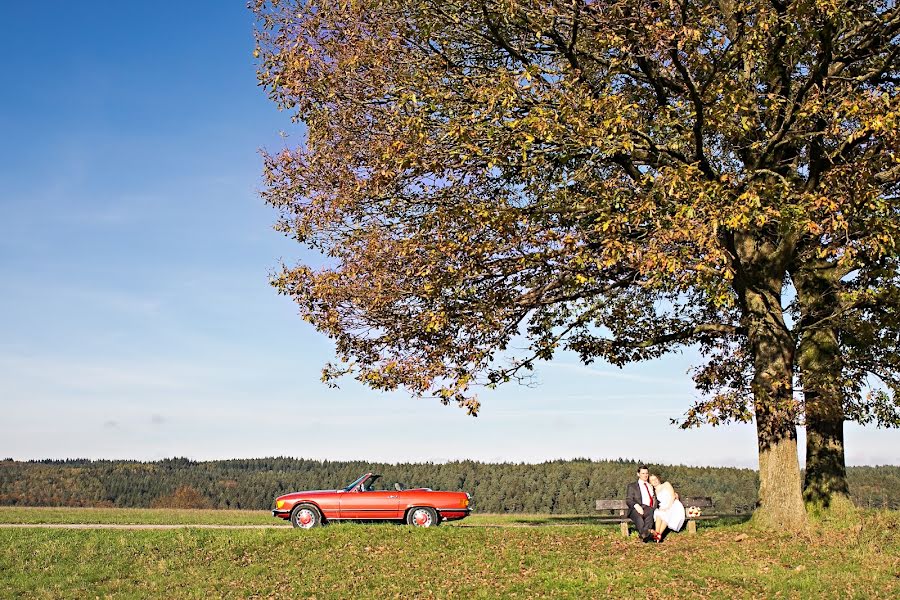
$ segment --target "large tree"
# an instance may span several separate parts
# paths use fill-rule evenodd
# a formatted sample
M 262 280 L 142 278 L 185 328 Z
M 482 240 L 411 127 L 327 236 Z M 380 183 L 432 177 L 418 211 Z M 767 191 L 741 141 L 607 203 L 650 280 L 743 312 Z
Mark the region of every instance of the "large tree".
M 758 519 L 767 524 L 798 528 L 805 522 L 797 456 L 797 422 L 805 409 L 793 386 L 797 361 L 819 374 L 803 378 L 810 390 L 828 385 L 831 359 L 799 361 L 798 343 L 818 341 L 829 311 L 849 310 L 845 338 L 879 337 L 892 318 L 874 317 L 851 298 L 856 280 L 869 298 L 893 283 L 890 266 L 898 245 L 897 38 L 900 13 L 891 2 L 753 1 L 747 3 L 638 0 L 598 1 L 258 0 L 260 81 L 272 98 L 309 127 L 304 145 L 266 157 L 266 200 L 282 213 L 278 228 L 327 256 L 326 267 L 286 266 L 274 281 L 280 291 L 297 299 L 303 316 L 335 340 L 339 363 L 326 368 L 327 379 L 347 372 L 376 389 L 404 388 L 478 411 L 475 384 L 507 382 L 562 347 L 616 364 L 653 358 L 681 345 L 697 345 L 709 359 L 696 378 L 711 397 L 689 410 L 688 422 L 754 418 L 757 427 L 761 489 Z M 816 279 L 822 263 L 834 267 L 828 288 L 803 287 L 794 306 L 801 318 L 787 321 L 784 292 L 791 275 Z M 882 358 L 856 342 L 857 357 L 837 368 L 840 394 L 848 388 L 842 373 L 874 373 Z M 528 353 L 508 359 L 508 344 L 518 335 L 527 339 Z M 855 402 L 865 416 L 891 402 Z
M 816 244 L 816 255 L 798 261 L 791 274 L 797 294 L 793 308 L 799 324 L 798 364 L 803 392 L 803 411 L 807 434 L 805 496 L 808 501 L 825 506 L 849 504 L 849 491 L 845 469 L 843 425 L 846 420 L 895 427 L 900 420 L 895 399 L 900 388 L 900 320 L 899 272 L 896 262 L 882 259 L 875 264 L 867 264 L 862 260 L 824 259 L 821 244 Z M 859 224 L 846 230 L 850 239 L 860 235 Z M 874 377 L 876 386 L 869 380 Z

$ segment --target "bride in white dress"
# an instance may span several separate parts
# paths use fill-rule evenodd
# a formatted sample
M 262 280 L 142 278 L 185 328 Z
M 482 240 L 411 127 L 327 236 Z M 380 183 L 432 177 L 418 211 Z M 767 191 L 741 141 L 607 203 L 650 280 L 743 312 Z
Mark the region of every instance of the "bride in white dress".
M 686 518 L 685 508 L 678 498 L 672 485 L 668 482 L 662 483 L 659 477 L 655 474 L 649 476 L 649 482 L 655 488 L 656 500 L 657 504 L 654 515 L 655 521 L 655 529 L 654 536 L 658 542 L 667 527 L 675 531 L 681 530 Z

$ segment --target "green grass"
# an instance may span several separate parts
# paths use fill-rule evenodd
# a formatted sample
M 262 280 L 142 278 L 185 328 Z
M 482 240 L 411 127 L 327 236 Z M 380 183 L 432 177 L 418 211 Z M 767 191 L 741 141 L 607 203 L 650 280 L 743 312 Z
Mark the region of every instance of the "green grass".
M 442 527 L 426 531 L 393 525 L 342 525 L 301 532 L 289 529 L 231 530 L 188 529 L 168 530 L 94 530 L 0 529 L 0 597 L 66 598 L 103 597 L 200 598 L 204 597 L 341 598 L 457 598 L 532 597 L 596 598 L 629 594 L 635 597 L 816 598 L 888 598 L 900 592 L 900 512 L 867 513 L 847 526 L 824 523 L 812 533 L 798 536 L 756 531 L 750 524 L 706 526 L 697 535 L 673 534 L 660 546 L 621 537 L 615 528 L 577 524 L 560 528 L 546 516 L 477 516 L 459 523 L 485 527 Z M 252 525 L 258 514 L 209 515 L 220 511 L 128 511 L 130 515 L 69 509 L 80 514 L 101 515 L 108 522 L 134 522 L 139 517 L 155 523 L 189 519 Z M 3 509 L 0 521 L 31 514 L 34 509 Z M 547 525 L 534 527 L 489 527 L 509 523 L 512 518 Z
M 49 507 L 0 507 L 0 523 L 31 524 L 154 524 L 207 525 L 276 525 L 289 526 L 288 522 L 272 517 L 271 512 L 254 510 L 139 509 Z M 601 526 L 605 525 L 595 516 L 575 515 L 519 514 L 480 514 L 476 513 L 463 520 L 446 523 L 451 527 L 488 526 L 492 525 L 517 526 L 586 525 Z M 706 527 L 743 522 L 746 518 L 727 517 L 713 522 L 702 522 L 699 527 Z M 605 524 L 606 527 L 616 527 L 616 525 Z
M 266 525 L 289 524 L 272 516 L 271 511 L 175 509 L 89 508 L 49 507 L 0 507 L 0 523 L 39 524 L 192 524 L 215 525 Z
M 166 524 L 239 525 L 290 525 L 283 521 L 273 517 L 270 511 L 242 510 L 157 509 L 42 507 L 0 507 L 0 523 L 33 524 Z M 547 525 L 560 524 L 595 525 L 600 524 L 595 517 L 581 515 L 475 514 L 463 520 L 448 523 L 447 526 L 474 525 Z
M 64 507 L 0 507 L 0 523 L 29 524 L 153 524 L 210 525 L 279 525 L 290 526 L 287 522 L 273 517 L 270 511 L 241 510 L 153 509 L 80 508 Z M 598 519 L 593 516 L 576 515 L 516 514 L 474 514 L 464 520 L 447 523 L 446 526 L 501 525 L 515 526 L 558 525 L 600 525 Z

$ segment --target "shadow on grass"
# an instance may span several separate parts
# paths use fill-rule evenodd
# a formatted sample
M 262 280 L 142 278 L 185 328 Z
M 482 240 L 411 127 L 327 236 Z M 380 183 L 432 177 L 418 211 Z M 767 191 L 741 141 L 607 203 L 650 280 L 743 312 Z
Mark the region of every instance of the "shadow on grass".
M 512 518 L 509 522 L 518 524 L 538 526 L 543 525 L 557 525 L 561 524 L 576 525 L 594 525 L 603 524 L 602 518 L 589 516 L 580 516 L 574 515 L 556 516 L 548 515 L 546 516 L 534 517 Z
M 619 527 L 619 521 L 602 516 L 580 516 L 574 515 L 556 516 L 548 515 L 546 516 L 505 519 L 504 522 L 523 526 L 583 525 Z M 750 521 L 752 515 L 745 515 L 732 515 L 703 518 L 698 521 L 698 529 L 737 525 Z

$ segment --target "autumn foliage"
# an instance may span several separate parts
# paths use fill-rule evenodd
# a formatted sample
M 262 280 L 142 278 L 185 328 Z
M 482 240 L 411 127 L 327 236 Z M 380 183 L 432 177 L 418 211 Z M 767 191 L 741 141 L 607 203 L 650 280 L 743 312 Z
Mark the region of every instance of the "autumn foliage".
M 273 284 L 297 301 L 303 316 L 335 341 L 338 361 L 324 370 L 326 380 L 348 373 L 377 390 L 404 388 L 478 411 L 475 386 L 514 380 L 561 349 L 617 364 L 654 358 L 685 344 L 698 347 L 707 359 L 694 374 L 704 398 L 686 413 L 685 425 L 755 419 L 759 438 L 762 520 L 790 527 L 803 526 L 795 427 L 809 414 L 818 465 L 834 464 L 832 480 L 817 483 L 823 494 L 840 487 L 844 418 L 890 424 L 897 421 L 897 255 L 900 241 L 897 66 L 900 14 L 894 2 L 578 0 L 554 1 L 258 0 L 259 80 L 274 101 L 308 126 L 303 145 L 266 156 L 266 200 L 281 213 L 277 228 L 324 255 L 326 266 L 285 265 Z M 510 343 L 523 337 L 527 352 L 510 356 Z M 786 281 L 797 291 L 786 298 Z

